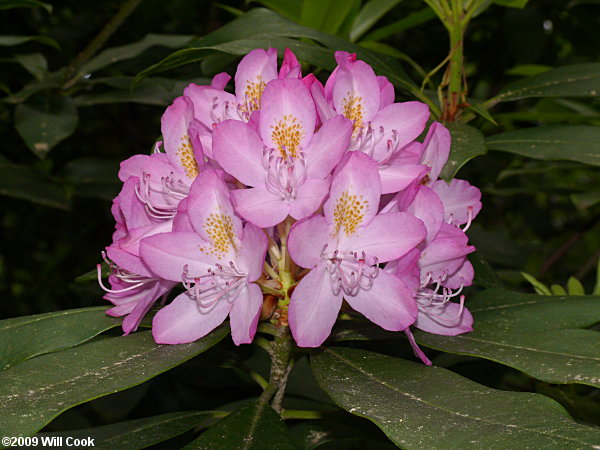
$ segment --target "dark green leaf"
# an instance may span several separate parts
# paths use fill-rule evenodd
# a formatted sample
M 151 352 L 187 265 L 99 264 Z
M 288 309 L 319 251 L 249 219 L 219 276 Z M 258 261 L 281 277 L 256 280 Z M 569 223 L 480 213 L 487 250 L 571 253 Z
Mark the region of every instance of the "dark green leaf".
M 400 359 L 351 348 L 329 348 L 312 358 L 312 366 L 319 384 L 341 407 L 352 413 L 375 422 L 397 446 L 408 449 L 436 448 L 574 448 L 589 447 L 600 442 L 600 430 L 576 424 L 559 404 L 543 396 L 535 394 L 500 391 L 485 387 L 440 367 L 430 367 Z
M 350 34 L 350 39 L 353 43 L 362 36 L 379 20 L 383 17 L 402 0 L 371 0 L 365 3 L 353 22 Z
M 107 316 L 105 307 L 90 307 L 8 319 L 0 321 L 0 370 L 3 370 L 20 362 L 39 355 L 75 346 L 90 339 L 99 334 L 120 324 L 120 320 Z
M 145 77 L 186 64 L 199 61 L 218 52 L 242 55 L 255 48 L 277 47 L 281 53 L 286 46 L 292 49 L 302 61 L 327 69 L 333 69 L 335 62 L 333 54 L 336 49 L 357 53 L 357 57 L 370 64 L 379 75 L 385 75 L 397 86 L 407 89 L 419 99 L 431 103 L 419 90 L 406 74 L 401 65 L 393 58 L 368 51 L 343 39 L 306 27 L 301 26 L 289 21 L 269 10 L 257 8 L 204 37 L 193 42 L 193 48 L 178 51 L 140 73 L 137 78 L 138 81 Z M 322 44 L 327 48 L 304 41 L 296 40 L 302 38 L 310 39 Z
M 592 165 L 600 166 L 600 127 L 580 125 L 571 125 L 557 126 L 559 125 L 524 129 L 513 131 L 491 136 L 486 139 L 486 144 L 489 149 L 509 152 L 537 159 L 550 160 L 565 160 L 576 161 Z
M 15 111 L 15 127 L 29 148 L 40 158 L 44 158 L 49 151 L 62 140 L 68 137 L 75 131 L 78 121 L 77 110 L 71 98 L 55 94 L 34 96 L 26 102 L 18 105 Z
M 70 201 L 63 186 L 59 181 L 45 172 L 33 167 L 21 166 L 12 164 L 0 163 L 0 194 L 8 196 L 22 199 L 47 206 L 63 209 L 68 209 L 70 206 Z
M 62 412 L 78 404 L 140 384 L 174 367 L 207 350 L 226 336 L 228 332 L 227 327 L 221 327 L 207 336 L 193 343 L 178 345 L 155 345 L 150 331 L 139 332 L 129 336 L 108 338 L 69 349 L 37 357 L 0 373 L 0 436 L 28 436 L 38 431 Z
M 27 42 L 34 41 L 60 49 L 60 45 L 53 39 L 45 36 L 27 36 L 5 35 L 0 35 L 0 46 L 13 46 L 20 45 Z
M 467 306 L 474 316 L 474 332 L 452 337 L 440 336 L 418 331 L 415 335 L 418 342 L 429 347 L 448 352 L 481 357 L 510 366 L 540 380 L 552 383 L 576 383 L 600 386 L 600 332 L 584 329 L 600 321 L 600 297 L 588 296 L 562 296 L 523 294 L 497 289 L 490 289 L 467 299 Z
M 287 428 L 276 412 L 267 404 L 254 400 L 247 403 L 223 419 L 203 433 L 199 438 L 187 445 L 184 449 L 200 449 L 215 450 L 224 449 L 231 450 L 235 449 L 278 450 L 294 449 L 295 447 L 291 444 Z
M 138 450 L 159 443 L 184 433 L 197 425 L 203 420 L 213 414 L 209 412 L 193 411 L 187 412 L 177 412 L 92 428 L 63 432 L 41 433 L 36 436 L 40 438 L 62 437 L 62 442 L 66 444 L 66 438 L 79 439 L 91 438 L 95 441 L 93 448 L 97 450 L 102 449 L 110 450 L 117 449 Z
M 300 17 L 300 24 L 304 26 L 320 30 L 332 34 L 337 34 L 346 18 L 353 8 L 356 3 L 357 5 L 357 0 L 304 0 L 302 4 L 302 11 Z
M 45 78 L 48 69 L 47 62 L 45 58 L 42 54 L 38 53 L 31 54 L 19 55 L 14 55 L 14 58 L 32 75 L 37 79 L 35 80 L 41 81 Z
M 303 0 L 253 0 L 252 3 L 259 3 L 263 5 L 289 19 L 294 21 L 299 22 L 302 9 Z
M 98 104 L 132 102 L 137 103 L 165 106 L 171 103 L 176 97 L 181 95 L 185 87 L 191 83 L 195 83 L 201 85 L 209 85 L 211 80 L 204 78 L 199 78 L 191 80 L 180 80 L 156 77 L 148 78 L 143 80 L 132 89 L 131 87 L 134 77 L 119 77 L 117 78 L 111 78 L 94 80 L 94 85 L 96 89 L 92 92 L 75 97 L 75 104 L 78 106 L 89 106 Z M 100 84 L 104 84 L 115 89 L 106 90 L 98 89 Z
M 437 17 L 431 8 L 428 7 L 411 14 L 404 18 L 385 26 L 379 28 L 371 32 L 364 37 L 364 41 L 378 41 L 389 37 L 411 28 L 419 25 Z
M 490 264 L 477 252 L 470 254 L 468 257 L 474 269 L 475 275 L 474 284 L 487 288 L 502 288 L 502 282 Z
M 80 73 L 86 74 L 95 72 L 103 68 L 121 61 L 134 58 L 153 46 L 158 46 L 170 48 L 180 48 L 185 47 L 195 37 L 190 35 L 149 34 L 139 41 L 134 43 L 112 48 L 108 48 L 89 61 L 80 69 Z
M 600 63 L 593 63 L 589 64 L 577 64 L 555 68 L 513 83 L 502 89 L 492 102 L 503 101 L 511 101 L 533 97 L 596 97 L 600 96 Z
M 452 179 L 464 164 L 477 156 L 487 153 L 485 140 L 481 132 L 472 126 L 463 123 L 455 122 L 445 122 L 444 124 L 449 130 L 451 135 L 452 141 L 450 153 L 448 160 L 441 173 L 441 177 L 448 181 Z
M 53 6 L 47 3 L 45 3 L 35 0 L 2 0 L 0 3 L 0 10 L 5 10 L 9 9 L 26 7 L 27 8 L 42 8 L 47 9 L 48 13 L 52 13 Z
M 117 176 L 119 168 L 119 162 L 114 160 L 106 160 L 94 158 L 81 158 L 70 161 L 64 168 L 62 174 L 66 181 L 70 182 L 73 186 L 73 194 L 77 196 L 100 198 L 111 201 L 118 193 L 121 187 L 121 183 Z
M 516 8 L 522 8 L 527 4 L 529 0 L 494 0 L 494 3 L 498 4 L 498 5 Z

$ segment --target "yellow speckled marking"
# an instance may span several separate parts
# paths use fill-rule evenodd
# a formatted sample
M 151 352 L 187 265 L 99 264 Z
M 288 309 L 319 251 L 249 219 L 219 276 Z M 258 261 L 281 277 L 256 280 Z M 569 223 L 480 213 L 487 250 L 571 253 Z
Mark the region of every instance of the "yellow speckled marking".
M 305 134 L 301 124 L 296 117 L 291 114 L 287 115 L 284 115 L 282 119 L 275 124 L 271 126 L 271 138 L 276 146 L 280 153 L 281 157 L 297 157 L 299 153 L 300 142 Z
M 347 191 L 344 191 L 338 199 L 334 209 L 335 236 L 339 234 L 340 230 L 343 230 L 346 235 L 350 235 L 354 233 L 363 222 L 368 206 L 369 202 L 363 199 L 362 195 L 351 194 Z
M 261 105 L 261 98 L 266 85 L 266 84 L 262 79 L 261 75 L 258 75 L 255 81 L 249 80 L 247 81 L 245 90 L 244 95 L 246 99 L 246 105 L 247 113 L 251 113 L 256 110 L 259 110 Z
M 362 97 L 356 97 L 348 91 L 346 97 L 342 100 L 343 108 L 343 115 L 350 120 L 353 121 L 353 138 L 357 135 L 360 129 L 363 125 L 364 115 L 364 107 L 362 101 L 363 101 Z
M 218 258 L 222 257 L 232 249 L 236 251 L 235 236 L 232 218 L 228 215 L 217 211 L 209 215 L 203 224 L 203 228 L 210 238 L 213 247 L 200 247 L 199 250 L 206 254 L 214 256 Z
M 196 160 L 194 156 L 192 148 L 191 141 L 188 134 L 181 136 L 181 142 L 177 150 L 177 155 L 181 163 L 188 178 L 193 179 L 197 177 L 198 173 L 198 169 Z

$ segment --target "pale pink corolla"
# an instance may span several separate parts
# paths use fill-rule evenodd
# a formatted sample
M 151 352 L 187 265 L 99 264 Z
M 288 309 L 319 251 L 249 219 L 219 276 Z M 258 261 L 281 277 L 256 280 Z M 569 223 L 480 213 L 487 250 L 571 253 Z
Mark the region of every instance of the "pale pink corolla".
M 396 259 L 413 249 L 425 236 L 425 229 L 421 221 L 407 213 L 401 212 L 377 214 L 381 191 L 381 185 L 376 162 L 362 152 L 352 152 L 336 171 L 332 183 L 329 197 L 324 206 L 324 216 L 316 215 L 296 223 L 292 228 L 288 238 L 290 256 L 300 266 L 312 270 L 299 282 L 292 295 L 289 310 L 289 322 L 294 339 L 300 346 L 311 347 L 319 346 L 329 335 L 344 299 L 357 311 L 384 329 L 395 331 L 403 330 L 413 323 L 417 314 L 417 308 L 411 292 L 400 279 L 379 269 L 378 264 Z
M 223 90 L 231 78 L 227 73 L 218 74 L 213 80 L 210 87 L 191 84 L 184 90 L 184 95 L 190 98 L 194 106 L 194 116 L 200 125 L 198 132 L 204 151 L 208 157 L 212 158 L 212 131 L 219 123 L 230 119 L 249 122 L 253 114 L 261 109 L 262 97 L 265 87 L 269 81 L 279 78 L 297 78 L 301 76 L 299 64 L 295 56 L 288 48 L 285 52 L 281 68 L 277 73 L 277 51 L 274 47 L 267 50 L 257 48 L 244 56 L 238 65 L 234 79 L 235 87 L 235 95 Z
M 266 253 L 267 238 L 260 229 L 249 223 L 242 227 L 242 222 L 235 214 L 231 203 L 229 191 L 220 173 L 212 169 L 207 169 L 198 176 L 184 205 L 189 221 L 182 224 L 183 229 L 190 225 L 193 231 L 175 231 L 146 238 L 141 243 L 141 253 L 144 261 L 153 272 L 164 279 L 182 283 L 186 290 L 157 313 L 153 321 L 153 335 L 156 343 L 173 344 L 192 342 L 206 335 L 225 320 L 229 315 L 233 341 L 238 345 L 251 342 L 255 334 L 263 298 L 260 288 L 255 282 L 260 276 Z
M 323 89 L 316 83 L 312 83 L 311 90 L 321 118 L 325 120 L 335 114 L 342 114 L 353 122 L 353 133 L 349 150 L 362 151 L 378 162 L 383 194 L 401 191 L 415 179 L 422 176 L 427 169 L 406 152 L 411 143 L 422 133 L 429 117 L 429 110 L 426 104 L 418 102 L 393 103 L 393 87 L 385 78 L 376 76 L 372 68 L 363 61 L 357 60 L 346 52 L 335 52 L 338 66 Z
M 217 162 L 230 174 L 249 188 L 231 191 L 236 210 L 243 218 L 262 228 L 273 226 L 281 222 L 289 215 L 296 219 L 302 219 L 318 209 L 329 189 L 330 173 L 346 151 L 352 128 L 350 121 L 339 114 L 329 120 L 315 133 L 316 115 L 314 104 L 308 91 L 301 80 L 290 78 L 270 81 L 262 95 L 262 108 L 257 129 L 234 119 L 223 122 L 216 127 L 213 133 L 213 155 Z
M 387 265 L 385 270 L 401 278 L 413 292 L 419 311 L 415 326 L 429 332 L 446 335 L 454 335 L 471 331 L 472 317 L 470 313 L 464 306 L 464 296 L 460 295 L 463 287 L 471 285 L 473 276 L 472 267 L 465 256 L 476 249 L 468 244 L 468 237 L 461 229 L 444 221 L 444 205 L 433 189 L 422 185 L 411 203 L 404 207 L 402 200 L 397 203 L 398 210 L 409 212 L 423 221 L 427 229 L 427 238 L 419 245 L 418 249 Z M 460 301 L 454 304 L 455 299 Z
M 186 97 L 178 97 L 166 110 L 162 117 L 161 124 L 165 153 L 155 153 L 151 155 L 136 155 L 122 162 L 119 174 L 120 179 L 125 182 L 131 177 L 137 177 L 139 182 L 136 188 L 137 197 L 145 206 L 148 215 L 158 220 L 171 220 L 175 215 L 178 203 L 188 195 L 190 186 L 198 174 L 206 165 L 201 145 L 197 137 L 197 131 L 198 125 L 194 118 L 194 109 L 191 100 Z
M 172 225 L 170 221 L 157 221 L 147 215 L 144 207 L 138 199 L 136 193 L 138 182 L 137 177 L 131 177 L 125 182 L 121 192 L 114 202 L 113 207 L 113 213 L 119 225 L 118 230 L 113 236 L 114 241 L 106 250 L 105 259 L 111 271 L 109 278 L 110 288 L 106 287 L 102 282 L 100 272 L 100 265 L 98 265 L 98 281 L 106 293 L 103 298 L 116 305 L 107 311 L 107 314 L 116 317 L 126 316 L 122 324 L 122 328 L 125 334 L 135 331 L 142 319 L 158 299 L 168 293 L 174 287 L 175 283 L 161 279 L 149 270 L 140 257 L 139 250 L 139 241 L 145 237 L 158 233 L 170 230 Z

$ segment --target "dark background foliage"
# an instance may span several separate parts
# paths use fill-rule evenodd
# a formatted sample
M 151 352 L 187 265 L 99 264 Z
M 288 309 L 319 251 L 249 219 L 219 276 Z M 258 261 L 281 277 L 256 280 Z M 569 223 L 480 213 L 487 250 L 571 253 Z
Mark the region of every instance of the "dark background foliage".
M 14 55 L 42 53 L 52 74 L 68 66 L 119 9 L 121 1 L 66 0 L 53 2 L 52 14 L 41 8 L 23 8 L 0 11 L 1 35 L 44 35 L 57 41 L 59 49 L 35 41 L 17 46 L 0 46 L 0 81 L 5 97 L 0 100 L 1 165 L 0 203 L 0 319 L 92 305 L 104 305 L 101 291 L 93 281 L 76 282 L 77 277 L 91 270 L 100 262 L 100 251 L 109 243 L 114 224 L 110 211 L 110 200 L 118 191 L 118 162 L 136 153 L 148 153 L 160 134 L 160 118 L 169 99 L 163 95 L 153 103 L 126 100 L 129 87 L 119 89 L 120 101 L 106 100 L 78 107 L 77 129 L 42 158 L 31 152 L 15 128 L 15 102 L 9 100 L 34 79 Z M 540 161 L 502 152 L 491 152 L 470 162 L 458 175 L 482 189 L 484 208 L 469 233 L 481 257 L 493 265 L 504 285 L 526 292 L 532 290 L 519 273 L 529 272 L 545 283 L 565 285 L 572 275 L 581 280 L 587 293 L 592 291 L 600 249 L 600 174 L 597 167 L 567 161 Z M 510 82 L 545 67 L 600 61 L 600 7 L 596 1 L 536 0 L 523 9 L 510 9 L 494 5 L 471 23 L 465 39 L 466 71 L 471 97 L 488 99 Z M 72 429 L 183 409 L 215 409 L 259 393 L 244 372 L 245 364 L 264 372 L 269 364 L 262 352 L 248 348 L 236 349 L 224 341 L 200 360 L 194 360 L 133 389 L 99 399 L 61 415 L 48 429 Z M 258 6 L 240 1 L 178 0 L 145 0 L 103 46 L 112 48 L 138 41 L 149 33 L 203 36 L 234 19 L 234 14 Z M 561 401 L 579 421 L 598 422 L 595 390 L 580 386 L 563 387 L 537 382 L 504 365 L 450 355 L 444 363 L 458 373 L 496 389 L 541 391 Z M 480 117 L 470 123 L 487 134 L 552 123 L 600 125 L 600 103 L 595 99 L 527 99 L 498 105 L 493 112 L 498 128 Z M 448 55 L 447 32 L 432 15 L 421 23 L 381 39 L 384 43 L 410 57 L 417 65 L 401 61 L 407 72 L 418 82 Z M 175 49 L 155 46 L 128 59 L 105 67 L 89 79 L 132 77 L 171 53 Z M 227 57 L 210 64 L 190 64 L 167 73 L 166 78 L 184 80 L 210 77 L 216 71 L 234 71 L 236 58 Z M 426 8 L 420 0 L 404 0 L 377 23 L 375 31 Z M 65 90 L 51 87 L 42 91 L 74 99 L 90 93 L 113 98 L 109 88 L 84 82 Z M 371 423 L 346 415 L 338 419 L 352 427 L 364 428 L 385 442 L 385 437 Z M 394 341 L 387 347 L 377 343 L 376 351 L 398 355 L 398 342 Z M 296 372 L 296 383 L 307 383 L 308 369 L 302 362 Z M 40 197 L 26 180 L 43 180 Z M 313 400 L 324 395 L 316 386 L 308 390 Z M 413 99 L 410 95 L 397 89 L 397 100 Z M 42 198 L 55 188 L 59 193 L 49 201 Z M 441 72 L 431 76 L 439 84 Z M 189 440 L 185 435 L 172 445 Z M 22 177 L 16 167 L 27 172 Z

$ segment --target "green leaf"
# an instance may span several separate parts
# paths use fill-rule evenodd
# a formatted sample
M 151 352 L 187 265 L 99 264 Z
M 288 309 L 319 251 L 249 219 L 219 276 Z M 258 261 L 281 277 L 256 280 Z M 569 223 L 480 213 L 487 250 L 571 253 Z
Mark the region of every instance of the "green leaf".
M 551 160 L 565 160 L 576 161 L 591 165 L 600 166 L 600 127 L 581 125 L 557 125 L 523 129 L 490 136 L 486 140 L 487 147 L 492 150 L 498 150 L 521 155 L 536 159 Z
M 477 252 L 469 254 L 468 258 L 472 265 L 475 273 L 474 283 L 485 288 L 492 288 L 496 287 L 499 288 L 503 287 L 503 283 L 487 260 L 486 260 Z
M 106 307 L 92 307 L 60 311 L 9 319 L 0 321 L 0 370 L 3 370 L 20 362 L 36 356 L 72 347 L 80 344 L 107 330 L 119 325 L 121 320 L 106 316 Z
M 485 387 L 443 368 L 425 365 L 352 348 L 328 348 L 312 358 L 312 367 L 319 384 L 339 406 L 356 415 L 367 418 L 377 424 L 396 445 L 405 449 L 440 448 L 572 448 L 590 447 L 600 441 L 600 431 L 575 423 L 558 403 L 546 397 L 536 394 L 500 391 Z
M 533 64 L 522 64 L 513 67 L 505 72 L 506 75 L 521 76 L 527 77 L 532 76 L 538 75 L 542 73 L 553 69 L 552 66 Z
M 495 125 L 497 125 L 497 123 L 489 111 L 484 105 L 480 104 L 472 104 L 466 108 L 474 112 L 484 118 L 490 122 Z
M 596 295 L 600 296 L 600 258 L 599 256 L 596 272 L 596 282 L 594 288 L 592 292 L 592 295 Z
M 529 0 L 494 0 L 494 4 L 495 3 L 502 6 L 517 8 L 522 8 L 527 4 Z
M 270 9 L 293 21 L 299 22 L 303 4 L 303 0 L 254 0 L 250 3 L 258 3 L 269 8 Z
M 452 141 L 450 153 L 448 160 L 441 173 L 441 177 L 448 181 L 455 177 L 456 173 L 469 161 L 477 156 L 487 153 L 485 140 L 481 132 L 472 126 L 463 123 L 455 122 L 444 122 L 444 124 L 449 130 L 451 135 Z
M 567 295 L 567 293 L 563 287 L 557 284 L 552 284 L 550 287 L 550 288 L 552 295 Z
M 206 418 L 212 416 L 212 412 L 194 411 L 187 411 L 164 414 L 141 419 L 127 421 L 93 428 L 61 432 L 41 433 L 35 436 L 41 438 L 62 437 L 62 442 L 66 444 L 66 438 L 79 439 L 91 438 L 95 441 L 93 448 L 97 450 L 103 449 L 112 450 L 116 448 L 132 450 L 142 449 L 182 434 L 196 426 Z
M 134 79 L 133 77 L 119 77 L 115 78 L 106 78 L 94 80 L 92 84 L 96 88 L 94 92 L 80 95 L 74 98 L 76 106 L 90 106 L 98 104 L 119 103 L 128 102 L 164 106 L 169 105 L 176 97 L 181 95 L 184 89 L 191 83 L 195 83 L 201 85 L 210 85 L 210 79 L 202 78 L 198 78 L 190 80 L 180 80 L 157 77 L 147 78 L 136 84 L 135 89 L 130 89 Z M 99 85 L 105 85 L 116 89 L 105 90 L 99 89 Z
M 35 0 L 2 0 L 0 3 L 0 10 L 5 10 L 9 9 L 26 7 L 27 8 L 42 8 L 46 9 L 48 13 L 52 13 L 53 6 L 47 3 L 45 3 Z
M 14 58 L 32 75 L 39 81 L 42 81 L 45 77 L 48 71 L 47 63 L 46 59 L 42 54 L 38 53 L 31 53 L 33 54 L 18 55 L 14 55 Z
M 62 209 L 68 209 L 70 206 L 70 201 L 64 188 L 60 181 L 41 170 L 34 167 L 29 167 L 6 163 L 0 163 L 0 194 L 29 201 L 51 207 Z
M 132 335 L 103 339 L 58 352 L 37 357 L 0 373 L 0 436 L 28 436 L 38 431 L 65 410 L 90 400 L 138 385 L 174 367 L 207 350 L 226 336 L 228 332 L 227 327 L 221 327 L 194 343 L 178 345 L 155 345 L 150 331 L 139 332 Z
M 366 35 L 363 39 L 365 41 L 377 41 L 382 40 L 406 30 L 415 27 L 435 18 L 436 18 L 435 12 L 428 7 L 411 14 L 404 18 L 385 26 L 378 28 Z
M 210 428 L 197 439 L 183 448 L 188 449 L 200 449 L 215 450 L 224 449 L 231 450 L 235 449 L 278 450 L 295 449 L 291 443 L 287 428 L 279 416 L 269 405 L 257 400 L 251 400 Z
M 545 382 L 562 384 L 575 383 L 600 386 L 600 334 L 592 330 L 584 329 L 600 321 L 600 297 L 588 296 L 567 296 L 523 294 L 497 289 L 489 289 L 468 298 L 467 305 L 474 318 L 474 332 L 448 337 L 416 331 L 415 338 L 421 344 L 439 350 L 458 354 L 482 357 L 514 368 Z
M 567 284 L 568 294 L 571 295 L 582 295 L 582 296 L 586 295 L 584 288 L 580 281 L 576 278 L 571 276 L 568 280 Z
M 525 272 L 521 272 L 521 275 L 533 286 L 535 290 L 538 295 L 552 295 L 552 294 L 549 288 L 544 284 L 539 281 L 532 275 Z
M 365 33 L 402 0 L 371 0 L 364 4 L 364 5 L 354 20 L 350 34 L 350 39 L 353 43 L 365 34 Z
M 600 63 L 591 63 L 589 64 L 577 64 L 555 68 L 513 83 L 502 89 L 492 102 L 505 101 L 512 101 L 525 98 L 538 97 L 596 97 L 600 96 Z
M 302 9 L 300 17 L 300 24 L 304 26 L 327 32 L 331 34 L 336 34 L 340 29 L 344 21 L 352 9 L 352 5 L 356 4 L 358 0 L 304 0 L 302 4 Z
M 70 161 L 63 169 L 62 174 L 65 180 L 72 184 L 73 188 L 73 195 L 84 197 L 88 197 L 101 198 L 110 201 L 117 195 L 122 186 L 117 176 L 119 169 L 119 162 L 115 160 L 107 160 L 95 158 L 78 158 Z
M 334 50 L 344 50 L 357 54 L 358 58 L 370 64 L 378 74 L 387 76 L 392 83 L 409 91 L 420 100 L 432 103 L 429 99 L 420 93 L 418 87 L 406 74 L 402 67 L 394 58 L 368 51 L 343 39 L 306 27 L 301 26 L 289 21 L 269 10 L 257 8 L 204 37 L 193 42 L 193 48 L 177 51 L 158 63 L 141 72 L 136 78 L 138 82 L 145 77 L 186 64 L 197 62 L 216 53 L 223 53 L 242 55 L 255 48 L 276 47 L 282 55 L 286 46 L 292 49 L 302 61 L 330 70 L 335 67 Z M 314 40 L 323 46 L 307 42 L 306 39 Z
M 28 36 L 6 35 L 0 35 L 0 46 L 15 46 L 23 44 L 28 42 L 35 41 L 55 48 L 60 50 L 60 45 L 53 39 L 46 36 Z
M 150 48 L 156 46 L 171 48 L 180 48 L 184 47 L 192 41 L 195 36 L 189 35 L 148 34 L 144 38 L 137 42 L 121 46 L 106 49 L 90 60 L 80 69 L 80 73 L 86 74 L 95 72 L 103 68 L 121 61 L 134 58 L 138 56 Z
M 15 127 L 29 148 L 40 158 L 44 158 L 49 151 L 62 140 L 68 137 L 75 131 L 78 121 L 77 110 L 72 98 L 55 94 L 48 94 L 32 97 L 27 102 L 17 105 L 15 112 Z

